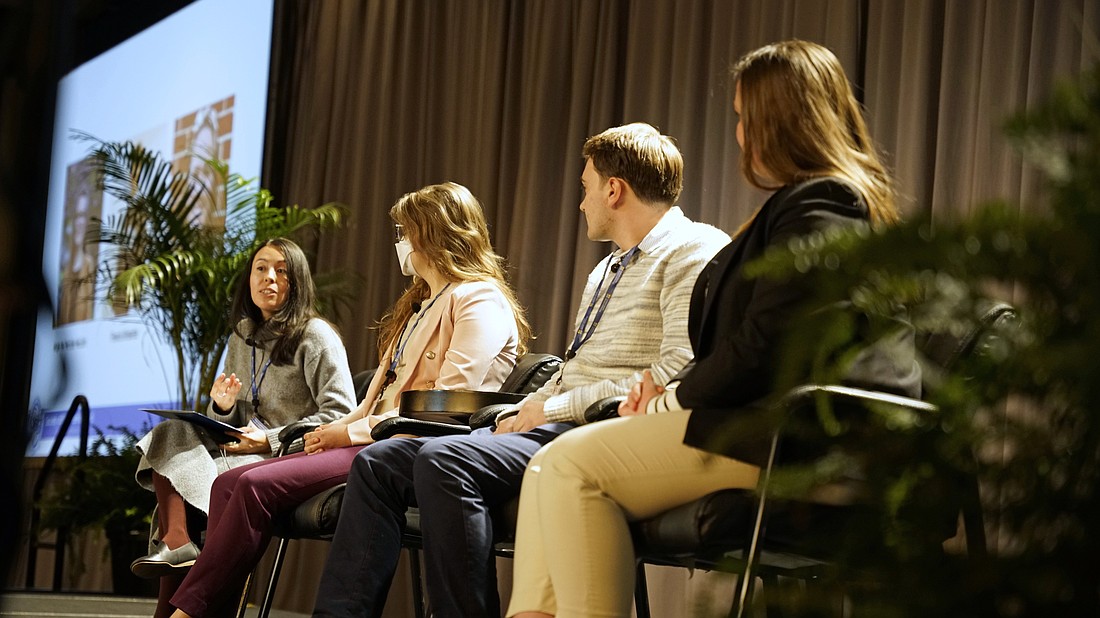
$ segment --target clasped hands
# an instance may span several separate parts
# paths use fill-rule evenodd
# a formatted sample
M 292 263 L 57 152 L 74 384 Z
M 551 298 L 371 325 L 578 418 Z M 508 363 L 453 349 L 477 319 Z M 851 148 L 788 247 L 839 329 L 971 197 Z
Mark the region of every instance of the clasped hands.
M 521 406 L 516 414 L 505 418 L 499 421 L 493 433 L 498 434 L 527 431 L 548 422 L 544 410 L 544 402 L 540 401 L 526 400 Z M 665 388 L 656 384 L 651 373 L 648 369 L 643 371 L 642 381 L 633 386 L 624 401 L 619 404 L 618 412 L 621 417 L 645 414 L 646 406 L 650 399 L 664 392 Z
M 318 427 L 314 430 L 305 434 L 304 439 L 304 449 L 307 454 L 317 454 L 325 451 L 344 447 L 352 445 L 348 430 L 348 424 L 326 424 Z
M 620 417 L 642 415 L 646 414 L 646 406 L 651 399 L 664 392 L 665 388 L 655 383 L 650 370 L 646 369 L 642 374 L 642 381 L 633 386 L 624 401 L 619 404 L 618 413 Z

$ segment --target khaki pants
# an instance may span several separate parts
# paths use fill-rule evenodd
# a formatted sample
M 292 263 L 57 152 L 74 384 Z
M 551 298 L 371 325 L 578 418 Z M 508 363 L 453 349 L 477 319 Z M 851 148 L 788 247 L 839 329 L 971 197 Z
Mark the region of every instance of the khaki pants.
M 541 449 L 527 466 L 522 487 L 517 534 L 513 591 L 508 616 L 524 611 L 538 611 L 563 617 L 584 616 L 630 616 L 634 581 L 634 554 L 628 523 L 650 517 L 723 488 L 755 488 L 760 468 L 684 445 L 682 441 L 690 411 L 675 412 L 609 420 L 571 430 Z

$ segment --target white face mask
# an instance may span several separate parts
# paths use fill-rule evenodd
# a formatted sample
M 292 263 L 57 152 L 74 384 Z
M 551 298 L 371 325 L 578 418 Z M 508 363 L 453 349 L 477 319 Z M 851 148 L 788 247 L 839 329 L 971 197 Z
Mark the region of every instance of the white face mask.
M 401 268 L 402 275 L 413 277 L 416 273 L 411 260 L 411 255 L 414 250 L 409 239 L 404 239 L 394 244 Z

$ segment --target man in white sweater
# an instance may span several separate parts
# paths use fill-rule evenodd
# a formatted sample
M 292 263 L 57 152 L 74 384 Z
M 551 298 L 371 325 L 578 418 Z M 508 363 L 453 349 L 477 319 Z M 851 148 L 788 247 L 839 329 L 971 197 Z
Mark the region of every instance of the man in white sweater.
M 435 617 L 500 615 L 492 550 L 494 536 L 490 510 L 518 496 L 524 468 L 535 452 L 558 435 L 583 423 L 586 407 L 607 396 L 625 395 L 646 369 L 663 385 L 692 359 L 687 326 L 691 290 L 701 269 L 730 238 L 712 226 L 690 221 L 675 204 L 682 187 L 683 159 L 672 139 L 643 123 L 612 128 L 587 140 L 582 151 L 587 162 L 581 179 L 585 195 L 581 204 L 591 240 L 615 242 L 616 250 L 598 264 L 589 275 L 562 367 L 543 387 L 525 399 L 514 412 L 499 415 L 496 431 L 480 430 L 466 436 L 381 441 L 363 450 L 353 463 L 339 523 L 316 602 L 314 616 L 380 615 L 398 559 L 406 507 L 419 505 L 426 563 L 428 594 Z

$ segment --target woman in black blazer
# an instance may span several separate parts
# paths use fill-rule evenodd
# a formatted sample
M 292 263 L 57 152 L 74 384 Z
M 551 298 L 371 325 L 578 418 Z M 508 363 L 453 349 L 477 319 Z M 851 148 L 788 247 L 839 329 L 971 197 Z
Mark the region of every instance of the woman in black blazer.
M 806 293 L 801 283 L 745 278 L 743 268 L 769 248 L 831 225 L 889 225 L 897 220 L 891 183 L 869 137 L 859 108 L 838 59 L 821 45 L 795 40 L 765 46 L 746 55 L 735 65 L 737 138 L 742 150 L 741 171 L 750 184 L 775 192 L 701 272 L 693 291 L 689 328 L 696 359 L 664 388 L 654 384 L 647 372 L 618 411 L 622 418 L 581 427 L 563 435 L 532 458 L 523 483 L 516 548 L 515 582 L 508 616 L 630 616 L 634 571 L 629 524 L 721 489 L 755 487 L 759 471 L 757 459 L 714 446 L 712 439 L 737 410 L 769 394 L 774 382 L 779 345 Z M 863 363 L 860 383 L 916 396 L 920 375 L 913 360 L 898 364 L 893 357 Z

